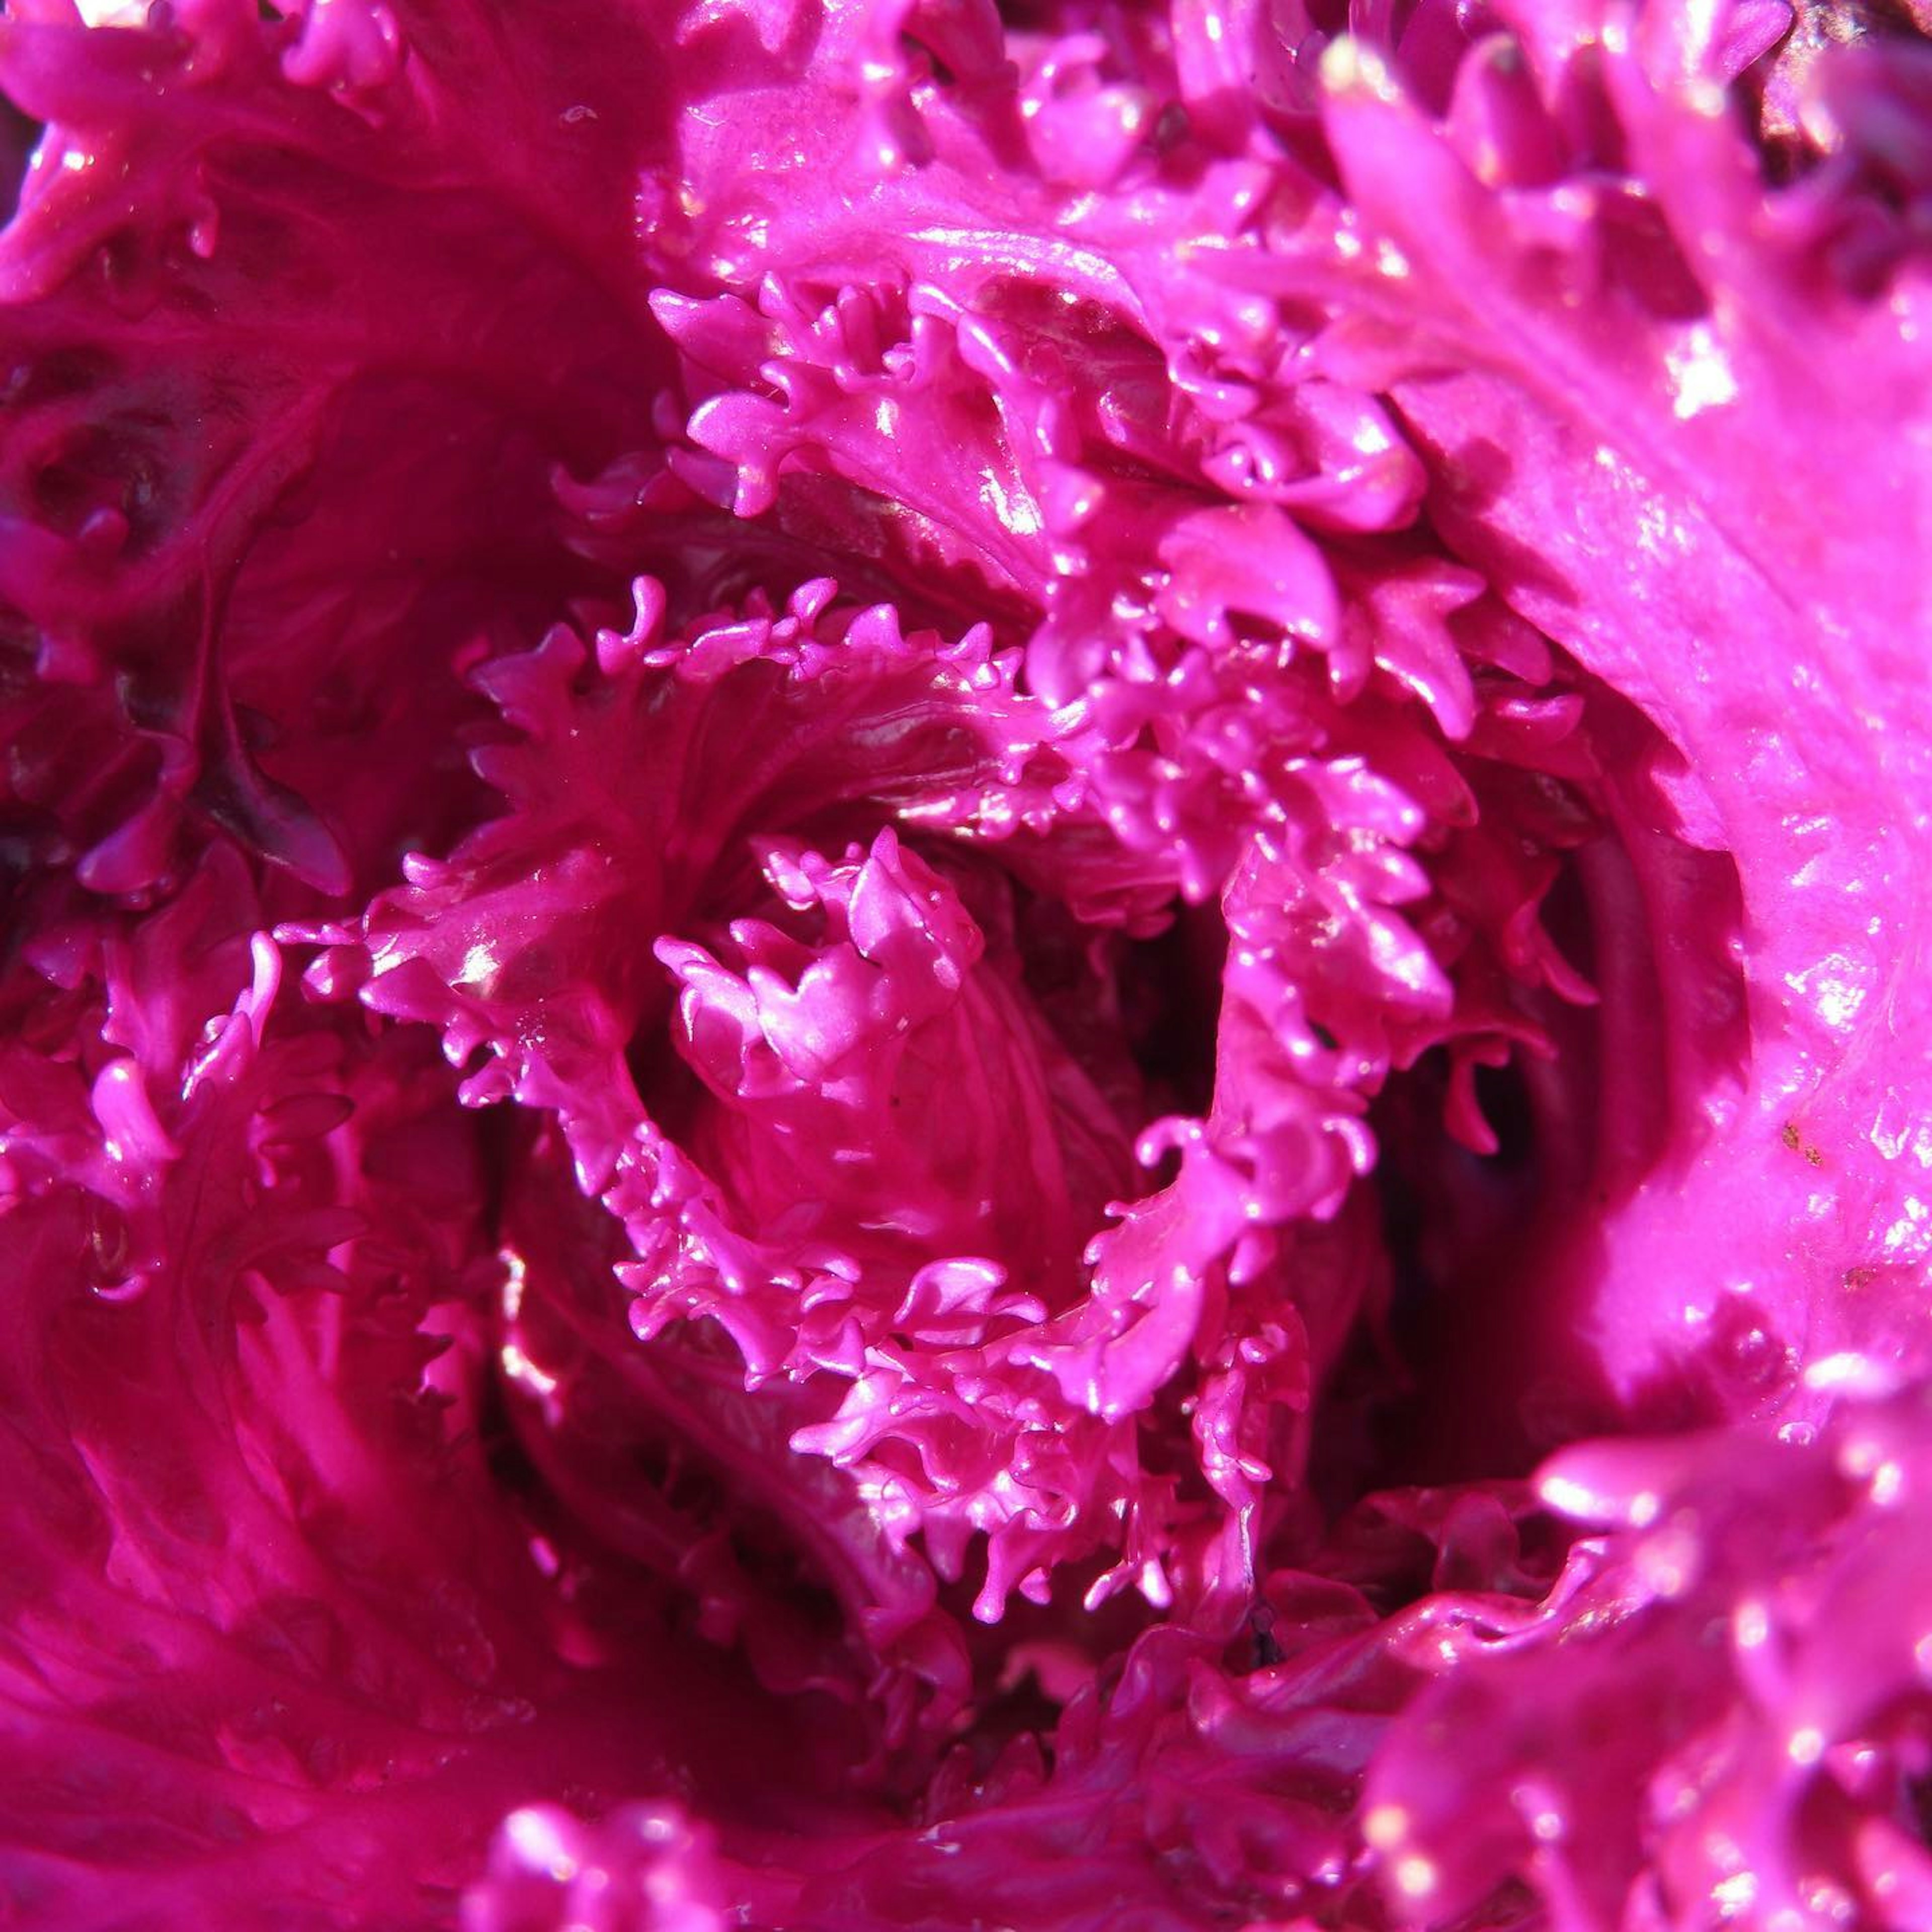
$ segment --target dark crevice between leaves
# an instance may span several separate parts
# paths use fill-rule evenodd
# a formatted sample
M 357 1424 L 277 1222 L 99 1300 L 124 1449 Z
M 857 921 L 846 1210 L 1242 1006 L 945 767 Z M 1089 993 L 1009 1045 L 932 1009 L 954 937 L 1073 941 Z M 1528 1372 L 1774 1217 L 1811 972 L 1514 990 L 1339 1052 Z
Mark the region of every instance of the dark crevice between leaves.
M 18 208 L 33 153 L 43 132 L 42 127 L 4 98 L 0 97 L 0 220 L 10 220 Z

